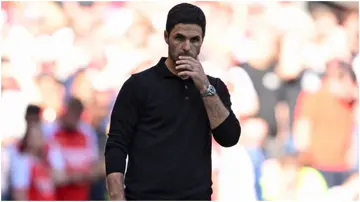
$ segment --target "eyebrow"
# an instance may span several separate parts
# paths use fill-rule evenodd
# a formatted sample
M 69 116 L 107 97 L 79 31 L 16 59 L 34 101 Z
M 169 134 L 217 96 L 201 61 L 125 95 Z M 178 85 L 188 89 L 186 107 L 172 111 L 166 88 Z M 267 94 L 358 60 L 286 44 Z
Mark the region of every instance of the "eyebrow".
M 200 39 L 200 37 L 201 36 L 197 35 L 191 37 L 187 37 L 183 34 L 181 33 L 177 33 L 176 32 L 175 37 L 181 37 L 193 39 Z

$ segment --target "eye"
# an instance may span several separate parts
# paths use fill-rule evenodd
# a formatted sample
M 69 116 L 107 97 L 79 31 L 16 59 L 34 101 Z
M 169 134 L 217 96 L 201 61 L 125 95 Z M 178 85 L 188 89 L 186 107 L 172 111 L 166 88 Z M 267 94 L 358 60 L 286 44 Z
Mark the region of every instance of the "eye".
M 191 42 L 194 43 L 198 43 L 200 40 L 200 38 L 198 37 L 193 37 L 192 39 L 191 37 Z
M 175 36 L 175 40 L 181 41 L 185 40 L 185 37 L 182 35 L 178 34 L 176 35 Z

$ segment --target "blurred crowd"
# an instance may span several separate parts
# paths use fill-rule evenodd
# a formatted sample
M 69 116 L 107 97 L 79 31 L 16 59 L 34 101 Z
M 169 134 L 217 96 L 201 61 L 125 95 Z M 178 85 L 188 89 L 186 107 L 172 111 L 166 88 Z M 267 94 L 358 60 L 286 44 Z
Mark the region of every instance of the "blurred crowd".
M 213 143 L 213 200 L 328 200 L 359 200 L 358 157 L 358 91 L 357 78 L 359 74 L 359 32 L 358 5 L 339 2 L 203 2 L 193 2 L 202 8 L 207 18 L 207 29 L 201 53 L 199 57 L 207 74 L 221 78 L 226 84 L 231 94 L 232 108 L 242 124 L 242 135 L 238 145 L 231 148 L 222 148 Z M 167 12 L 177 1 L 147 2 L 130 1 L 126 2 L 61 2 L 32 1 L 14 2 L 1 2 L 1 107 L 1 200 L 106 200 L 105 176 L 103 155 L 110 114 L 114 100 L 123 83 L 130 75 L 155 65 L 161 56 L 167 56 L 167 46 L 163 40 Z

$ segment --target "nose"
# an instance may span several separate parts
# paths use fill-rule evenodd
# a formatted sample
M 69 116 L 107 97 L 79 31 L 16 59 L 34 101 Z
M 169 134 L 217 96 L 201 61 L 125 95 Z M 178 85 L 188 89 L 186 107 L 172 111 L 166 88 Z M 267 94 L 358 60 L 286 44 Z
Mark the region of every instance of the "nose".
M 190 50 L 190 41 L 189 40 L 185 40 L 184 42 L 183 49 L 184 52 L 189 52 Z

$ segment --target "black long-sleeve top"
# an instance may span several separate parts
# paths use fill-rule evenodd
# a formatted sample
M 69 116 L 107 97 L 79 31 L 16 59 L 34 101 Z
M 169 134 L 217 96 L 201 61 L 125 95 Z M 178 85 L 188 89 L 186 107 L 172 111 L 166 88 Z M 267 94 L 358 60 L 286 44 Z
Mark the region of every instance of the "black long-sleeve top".
M 219 97 L 231 114 L 216 128 L 211 130 L 209 121 L 202 97 L 191 79 L 183 80 L 170 72 L 165 65 L 166 58 L 161 58 L 158 64 L 142 72 L 132 75 L 123 85 L 117 97 L 111 116 L 109 135 L 106 145 L 105 154 L 107 175 L 114 172 L 125 173 L 126 159 L 128 155 L 128 165 L 125 177 L 125 192 L 127 199 L 142 200 L 210 200 L 212 191 L 211 186 L 211 134 L 220 145 L 227 147 L 237 144 L 241 131 L 239 122 L 231 109 L 230 96 L 225 84 L 219 79 L 208 76 L 210 82 L 216 89 Z

